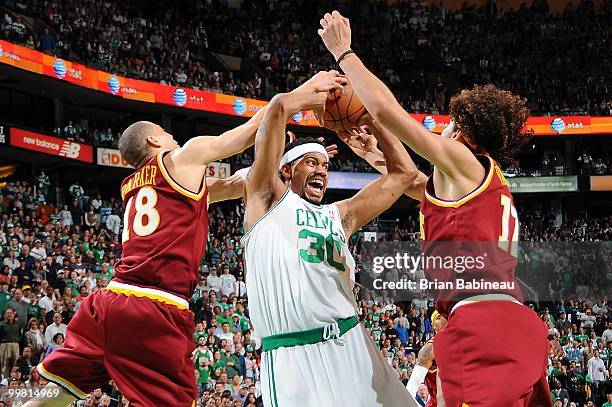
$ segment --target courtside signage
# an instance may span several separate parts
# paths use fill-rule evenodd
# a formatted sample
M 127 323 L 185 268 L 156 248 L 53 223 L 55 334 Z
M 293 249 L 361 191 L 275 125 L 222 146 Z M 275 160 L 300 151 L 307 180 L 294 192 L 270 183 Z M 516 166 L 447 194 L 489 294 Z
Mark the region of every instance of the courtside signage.
M 25 149 L 84 162 L 89 163 L 93 163 L 93 147 L 89 145 L 63 139 L 30 131 L 14 128 L 10 128 L 10 145 Z
M 510 190 L 514 193 L 526 193 L 549 192 L 573 192 L 578 191 L 578 183 L 577 176 L 556 176 L 554 177 L 523 177 L 507 178 Z

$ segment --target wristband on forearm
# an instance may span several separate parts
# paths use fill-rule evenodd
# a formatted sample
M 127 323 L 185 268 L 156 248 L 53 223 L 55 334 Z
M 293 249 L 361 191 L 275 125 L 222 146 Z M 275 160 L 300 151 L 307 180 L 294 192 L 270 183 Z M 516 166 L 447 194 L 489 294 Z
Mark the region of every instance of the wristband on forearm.
M 338 58 L 336 62 L 338 66 L 339 66 L 343 59 L 345 59 L 348 55 L 356 53 L 351 49 L 348 49 L 348 50 L 341 54 L 339 58 Z

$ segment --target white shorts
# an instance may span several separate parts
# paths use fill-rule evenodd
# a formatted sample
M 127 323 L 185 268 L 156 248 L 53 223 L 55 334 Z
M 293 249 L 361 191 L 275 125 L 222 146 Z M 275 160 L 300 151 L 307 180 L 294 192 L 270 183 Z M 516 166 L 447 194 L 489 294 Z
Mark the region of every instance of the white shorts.
M 301 346 L 285 347 L 263 352 L 261 367 L 262 394 L 265 407 L 417 407 L 416 403 L 360 324 L 342 335 L 343 345 L 338 344 L 334 340 Z

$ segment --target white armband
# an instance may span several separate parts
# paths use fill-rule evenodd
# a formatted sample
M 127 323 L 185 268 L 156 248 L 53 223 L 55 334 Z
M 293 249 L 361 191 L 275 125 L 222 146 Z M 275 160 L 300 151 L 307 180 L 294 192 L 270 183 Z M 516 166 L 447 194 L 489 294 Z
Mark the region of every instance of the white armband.
M 409 381 L 406 387 L 410 394 L 413 398 L 417 396 L 419 386 L 424 383 L 425 378 L 428 372 L 428 369 L 424 367 L 416 365 L 413 369 L 412 373 L 409 379 Z

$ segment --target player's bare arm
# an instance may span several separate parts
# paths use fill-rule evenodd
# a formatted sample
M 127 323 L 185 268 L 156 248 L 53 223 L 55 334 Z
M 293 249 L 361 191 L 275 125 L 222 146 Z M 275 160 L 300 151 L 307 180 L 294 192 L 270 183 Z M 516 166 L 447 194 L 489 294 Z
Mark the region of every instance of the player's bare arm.
M 223 133 L 219 136 L 200 136 L 191 139 L 182 146 L 165 156 L 164 163 L 172 177 L 182 186 L 192 191 L 196 191 L 200 188 L 206 166 L 213 161 L 229 157 L 245 150 L 253 145 L 255 138 L 255 134 L 267 107 L 263 107 L 251 119 L 242 125 Z
M 344 132 L 338 133 L 340 139 L 357 155 L 366 161 L 376 170 L 382 174 L 387 174 L 387 169 L 383 154 L 378 147 L 378 143 L 374 135 L 360 129 L 361 131 L 354 133 L 346 133 Z M 418 201 L 422 201 L 428 176 L 417 169 L 418 173 L 412 184 L 407 187 L 404 194 Z M 389 131 L 379 124 L 373 131 Z M 411 162 L 410 154 L 408 156 Z
M 373 74 L 368 70 L 355 53 L 350 53 L 343 57 L 340 65 L 350 80 L 354 90 L 368 111 L 379 123 L 390 131 L 417 153 L 428 160 L 438 168 L 443 178 L 447 176 L 454 186 L 449 191 L 449 199 L 457 198 L 470 192 L 479 185 L 484 176 L 484 169 L 467 146 L 457 140 L 440 136 L 430 132 L 408 114 L 397 101 L 390 90 Z M 349 21 L 335 11 L 327 14 L 320 20 L 322 28 L 318 31 L 330 53 L 337 59 L 350 50 L 351 42 L 351 31 Z
M 239 174 L 235 174 L 227 178 L 206 178 L 206 183 L 208 190 L 208 202 L 213 203 L 240 198 L 243 196 L 244 184 L 244 178 Z
M 360 228 L 391 206 L 405 191 L 407 186 L 412 184 L 417 177 L 419 171 L 410 158 L 401 142 L 388 132 L 378 129 L 375 121 L 369 121 L 368 126 L 377 138 L 386 163 L 387 173 L 369 184 L 353 197 L 336 203 L 339 210 L 346 236 L 350 236 Z
M 285 142 L 285 129 L 288 119 L 298 110 L 305 109 L 323 112 L 328 90 L 340 86 L 334 78 L 330 77 L 326 86 L 322 86 L 318 92 L 302 92 L 302 91 L 276 95 L 271 101 L 257 132 L 255 142 L 255 159 L 246 179 L 246 196 L 248 200 L 245 215 L 245 231 L 249 229 L 257 220 L 263 216 L 282 195 L 287 187 L 281 180 L 279 176 L 279 167 Z

